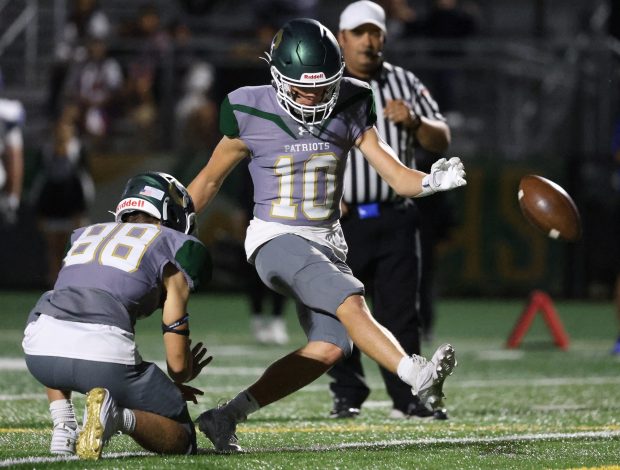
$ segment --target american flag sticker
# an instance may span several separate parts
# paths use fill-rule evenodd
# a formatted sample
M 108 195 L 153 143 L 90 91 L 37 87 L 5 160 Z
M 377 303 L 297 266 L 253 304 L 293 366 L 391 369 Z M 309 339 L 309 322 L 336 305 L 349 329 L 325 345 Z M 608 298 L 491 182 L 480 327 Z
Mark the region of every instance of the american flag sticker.
M 140 191 L 140 195 L 142 195 L 155 198 L 158 200 L 163 200 L 165 193 L 161 190 L 150 186 L 146 186 Z

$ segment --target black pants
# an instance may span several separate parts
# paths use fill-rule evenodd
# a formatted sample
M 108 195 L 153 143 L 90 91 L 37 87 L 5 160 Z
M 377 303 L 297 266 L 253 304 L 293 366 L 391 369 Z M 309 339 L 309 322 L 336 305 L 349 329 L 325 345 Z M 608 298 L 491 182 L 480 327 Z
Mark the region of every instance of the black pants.
M 418 306 L 420 251 L 418 231 L 418 211 L 411 202 L 407 204 L 382 204 L 379 217 L 360 219 L 356 206 L 349 207 L 349 213 L 341 222 L 349 250 L 347 261 L 355 276 L 365 284 L 367 295 L 373 299 L 373 316 L 393 334 L 408 354 L 420 354 Z M 334 379 L 330 384 L 330 389 L 336 398 L 345 398 L 354 406 L 360 406 L 371 392 L 366 383 L 359 350 L 354 348 L 352 355 L 337 364 L 328 373 Z M 395 408 L 405 412 L 413 399 L 410 387 L 389 371 L 380 368 L 386 388 Z

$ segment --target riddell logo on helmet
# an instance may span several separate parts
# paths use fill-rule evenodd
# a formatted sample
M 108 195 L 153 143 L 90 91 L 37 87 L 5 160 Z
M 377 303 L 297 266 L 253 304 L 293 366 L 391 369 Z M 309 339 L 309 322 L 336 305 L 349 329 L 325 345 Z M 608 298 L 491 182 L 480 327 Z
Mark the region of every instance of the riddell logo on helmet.
M 325 75 L 322 71 L 318 73 L 306 73 L 302 74 L 301 80 L 316 80 L 325 79 Z
M 119 203 L 116 209 L 116 213 L 124 209 L 129 208 L 143 208 L 145 204 L 145 201 L 141 199 L 133 198 L 129 198 L 124 200 Z

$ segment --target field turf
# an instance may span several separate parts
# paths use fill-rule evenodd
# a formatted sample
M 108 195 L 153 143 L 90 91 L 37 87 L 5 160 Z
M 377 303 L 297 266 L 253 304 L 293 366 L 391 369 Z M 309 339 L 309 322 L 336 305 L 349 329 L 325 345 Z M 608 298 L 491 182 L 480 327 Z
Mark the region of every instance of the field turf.
M 49 454 L 51 426 L 44 389 L 28 374 L 22 359 L 21 342 L 24 319 L 39 293 L 6 292 L 0 292 L 3 325 L 0 331 L 0 467 L 45 468 L 145 468 L 290 469 L 405 469 L 620 468 L 620 360 L 609 354 L 617 329 L 611 303 L 555 302 L 571 341 L 568 351 L 555 348 L 541 316 L 535 320 L 519 349 L 506 350 L 505 341 L 527 300 L 443 300 L 438 307 L 438 322 L 434 340 L 423 348 L 429 356 L 440 342 L 450 341 L 456 348 L 459 365 L 444 387 L 450 416 L 448 421 L 388 419 L 390 405 L 375 364 L 364 359 L 373 392 L 357 420 L 330 420 L 327 416 L 331 403 L 326 376 L 290 397 L 257 412 L 238 428 L 239 441 L 247 453 L 232 456 L 214 454 L 210 443 L 200 434 L 198 456 L 162 457 L 145 453 L 127 436 L 114 437 L 100 461 L 93 463 L 62 459 Z M 288 347 L 258 346 L 250 336 L 246 299 L 236 295 L 199 295 L 190 302 L 192 339 L 205 341 L 215 358 L 206 371 L 192 383 L 205 391 L 198 405 L 189 404 L 192 416 L 229 398 L 254 381 L 270 362 L 304 342 L 290 303 L 286 315 L 293 339 Z M 161 362 L 164 357 L 158 314 L 138 323 L 137 338 L 143 358 Z M 85 399 L 77 394 L 73 399 L 80 413 Z

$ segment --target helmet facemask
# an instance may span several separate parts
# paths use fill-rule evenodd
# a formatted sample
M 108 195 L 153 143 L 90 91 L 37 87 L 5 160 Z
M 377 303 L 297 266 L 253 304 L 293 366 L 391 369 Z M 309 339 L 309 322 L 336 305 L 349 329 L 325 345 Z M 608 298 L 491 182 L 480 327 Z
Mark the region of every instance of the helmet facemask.
M 333 110 L 338 98 L 341 80 L 344 69 L 344 64 L 335 76 L 325 78 L 325 73 L 304 73 L 301 80 L 295 80 L 285 76 L 273 65 L 270 68 L 277 97 L 278 102 L 283 109 L 296 121 L 302 124 L 309 125 L 315 125 L 319 124 L 328 118 Z M 306 105 L 297 103 L 295 93 L 292 89 L 292 87 L 306 88 L 310 89 L 320 87 L 325 87 L 323 96 L 320 102 L 314 105 Z
M 195 232 L 196 226 L 196 217 L 193 202 L 186 189 L 177 179 L 170 175 L 165 173 L 158 173 L 170 183 L 169 190 L 169 196 L 164 200 L 162 224 L 171 228 L 187 234 L 191 234 Z
M 299 18 L 288 22 L 277 32 L 272 41 L 269 53 L 266 53 L 266 60 L 269 64 L 278 103 L 283 110 L 297 122 L 307 125 L 317 125 L 325 121 L 333 112 L 338 98 L 341 80 L 344 72 L 344 64 L 340 48 L 334 35 L 320 23 L 313 19 Z M 309 101 L 314 104 L 302 104 L 296 101 L 298 97 L 293 87 L 299 88 L 301 93 L 323 92 L 320 102 L 314 103 L 314 99 Z

